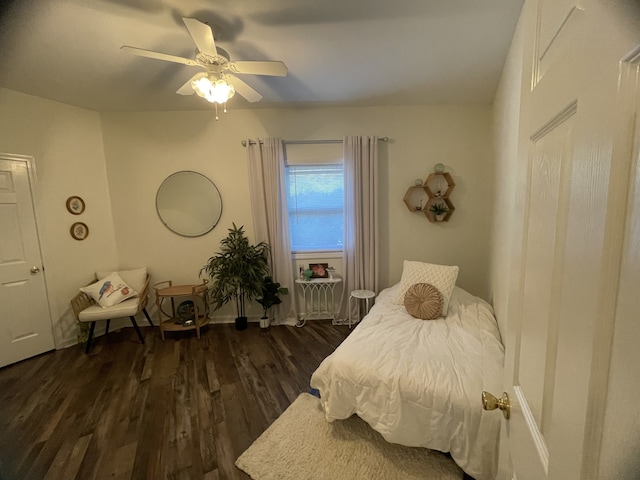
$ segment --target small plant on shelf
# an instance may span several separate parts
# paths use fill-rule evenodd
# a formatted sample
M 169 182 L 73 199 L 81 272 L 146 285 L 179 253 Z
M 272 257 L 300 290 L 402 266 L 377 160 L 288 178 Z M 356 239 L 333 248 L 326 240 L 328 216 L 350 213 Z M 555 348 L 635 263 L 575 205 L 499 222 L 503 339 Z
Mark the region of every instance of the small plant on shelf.
M 433 204 L 429 207 L 429 211 L 434 214 L 435 220 L 439 222 L 444 220 L 445 216 L 450 211 L 447 205 L 441 202 L 438 202 Z

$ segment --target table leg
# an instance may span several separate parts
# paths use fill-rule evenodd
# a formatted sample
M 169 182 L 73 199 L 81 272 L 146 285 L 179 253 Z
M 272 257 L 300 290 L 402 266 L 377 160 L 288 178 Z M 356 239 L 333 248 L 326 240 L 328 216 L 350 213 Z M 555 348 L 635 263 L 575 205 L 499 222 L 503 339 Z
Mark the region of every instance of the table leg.
M 351 300 L 355 297 L 351 296 L 349 297 L 348 306 L 348 322 L 349 328 L 351 328 L 352 316 L 352 307 Z
M 162 313 L 161 307 L 162 301 L 162 299 L 157 297 L 156 300 L 156 304 L 158 312 L 159 324 L 162 342 L 163 341 L 165 340 Z

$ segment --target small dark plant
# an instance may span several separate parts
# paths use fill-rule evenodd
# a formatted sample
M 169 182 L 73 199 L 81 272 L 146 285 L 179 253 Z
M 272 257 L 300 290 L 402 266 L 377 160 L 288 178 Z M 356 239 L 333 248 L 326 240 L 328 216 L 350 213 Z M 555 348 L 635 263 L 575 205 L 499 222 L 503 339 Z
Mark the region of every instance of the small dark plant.
M 278 295 L 288 294 L 288 288 L 280 286 L 280 283 L 274 282 L 270 276 L 266 276 L 263 280 L 261 297 L 256 300 L 260 303 L 263 309 L 263 318 L 268 318 L 268 311 L 272 306 L 282 303 L 282 301 Z

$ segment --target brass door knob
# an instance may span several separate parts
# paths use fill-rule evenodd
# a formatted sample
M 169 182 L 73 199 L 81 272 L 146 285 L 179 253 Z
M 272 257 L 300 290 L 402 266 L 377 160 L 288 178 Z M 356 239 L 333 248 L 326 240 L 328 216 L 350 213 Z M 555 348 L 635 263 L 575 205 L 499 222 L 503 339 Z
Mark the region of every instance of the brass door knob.
M 30 272 L 34 274 L 40 272 L 40 268 L 36 266 L 32 266 L 34 267 L 31 267 Z
M 482 399 L 483 409 L 488 411 L 498 409 L 502 410 L 504 417 L 507 421 L 510 417 L 510 403 L 508 395 L 506 392 L 503 392 L 503 396 L 499 399 L 490 393 L 483 390 L 482 395 Z

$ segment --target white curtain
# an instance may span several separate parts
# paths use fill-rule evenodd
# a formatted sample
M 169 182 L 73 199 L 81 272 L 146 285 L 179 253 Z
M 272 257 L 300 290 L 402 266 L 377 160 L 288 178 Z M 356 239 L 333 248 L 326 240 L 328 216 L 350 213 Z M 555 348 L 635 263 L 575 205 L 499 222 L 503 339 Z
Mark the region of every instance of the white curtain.
M 270 315 L 275 323 L 295 325 L 297 320 L 296 295 L 291 256 L 288 215 L 286 198 L 284 149 L 282 140 L 278 138 L 264 138 L 266 139 L 247 140 L 247 153 L 252 213 L 256 242 L 265 241 L 271 246 L 273 279 L 289 290 L 289 294 L 280 296 L 282 303 L 271 308 Z
M 345 242 L 343 254 L 344 288 L 343 305 L 341 311 L 341 318 L 348 318 L 348 299 L 351 291 L 359 289 L 371 290 L 377 293 L 379 285 L 379 251 L 378 218 L 378 140 L 375 136 L 350 136 L 343 139 L 343 152 L 345 179 Z

